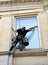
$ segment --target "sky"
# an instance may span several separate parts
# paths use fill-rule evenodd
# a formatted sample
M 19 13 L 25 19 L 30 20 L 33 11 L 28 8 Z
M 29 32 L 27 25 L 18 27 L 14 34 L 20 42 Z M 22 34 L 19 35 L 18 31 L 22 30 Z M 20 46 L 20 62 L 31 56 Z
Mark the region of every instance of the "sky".
M 36 28 L 30 32 L 28 32 L 26 36 L 29 40 L 29 45 L 25 47 L 28 49 L 35 48 L 40 48 L 39 36 L 38 29 L 39 28 Z M 15 26 L 16 24 L 16 29 L 20 28 L 21 26 L 25 26 L 26 28 L 27 29 L 31 27 L 38 26 L 37 19 L 37 17 L 35 16 L 31 17 L 22 18 L 18 18 L 16 19 L 16 23 Z

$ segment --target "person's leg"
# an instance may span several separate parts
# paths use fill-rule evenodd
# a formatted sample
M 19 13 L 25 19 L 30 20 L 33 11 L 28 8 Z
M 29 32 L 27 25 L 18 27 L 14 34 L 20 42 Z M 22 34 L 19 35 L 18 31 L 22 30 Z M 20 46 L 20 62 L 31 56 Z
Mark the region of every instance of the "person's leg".
M 16 41 L 14 41 L 11 46 L 9 50 L 12 51 L 16 45 Z
M 12 51 L 16 45 L 21 39 L 21 36 L 16 36 L 16 40 L 13 42 L 11 48 L 10 46 L 10 51 Z M 21 42 L 20 42 L 21 47 L 20 45 L 21 48 L 22 44 Z
M 20 40 L 19 45 L 19 50 L 22 51 L 23 49 L 23 45 L 22 40 Z
M 11 46 L 10 49 L 10 51 L 12 51 L 18 42 L 19 41 L 19 37 L 17 35 L 15 41 L 13 37 L 12 40 L 13 41 L 14 41 Z

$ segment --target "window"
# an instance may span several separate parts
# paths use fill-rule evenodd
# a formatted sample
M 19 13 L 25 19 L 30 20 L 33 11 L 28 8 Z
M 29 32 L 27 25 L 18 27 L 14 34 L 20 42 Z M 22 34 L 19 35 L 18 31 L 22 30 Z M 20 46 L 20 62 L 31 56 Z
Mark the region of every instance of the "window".
M 20 18 L 16 18 L 16 29 L 20 28 L 21 25 L 25 26 L 26 28 L 27 29 L 31 27 L 38 26 L 37 19 L 37 17 L 35 16 L 31 16 L 33 17 L 28 17 Z M 38 28 L 35 28 L 34 31 L 28 32 L 26 36 L 29 40 L 29 44 L 30 45 L 26 46 L 26 49 L 36 48 L 40 48 L 39 37 L 38 32 Z

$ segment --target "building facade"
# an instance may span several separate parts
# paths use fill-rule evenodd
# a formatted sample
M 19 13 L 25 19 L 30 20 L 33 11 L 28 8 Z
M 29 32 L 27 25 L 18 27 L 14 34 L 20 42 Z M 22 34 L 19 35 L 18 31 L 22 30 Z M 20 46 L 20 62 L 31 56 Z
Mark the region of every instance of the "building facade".
M 8 52 L 10 45 L 11 47 L 11 43 L 12 41 L 11 40 L 14 35 L 14 33 L 11 29 L 12 26 L 15 30 L 15 19 L 21 17 L 36 16 L 37 16 L 38 26 L 39 35 L 40 43 L 40 48 L 34 49 L 27 49 L 26 51 L 26 49 L 22 51 L 21 52 L 17 50 L 14 52 L 12 54 L 9 58 L 9 65 L 23 65 L 23 64 L 27 65 L 31 64 L 30 65 L 34 64 L 32 65 L 48 65 L 48 1 L 46 0 L 17 0 L 19 1 L 15 0 L 11 1 L 13 0 L 5 0 L 7 1 L 3 0 L 1 1 L 0 2 L 0 65 L 7 65 L 8 61 Z

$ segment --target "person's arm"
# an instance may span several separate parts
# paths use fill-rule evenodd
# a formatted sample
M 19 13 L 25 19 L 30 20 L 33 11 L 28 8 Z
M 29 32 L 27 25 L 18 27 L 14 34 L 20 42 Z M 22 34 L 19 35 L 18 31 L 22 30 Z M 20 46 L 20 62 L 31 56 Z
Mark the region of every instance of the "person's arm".
M 29 31 L 33 30 L 33 29 L 38 27 L 39 26 L 35 26 L 30 28 L 29 27 Z

